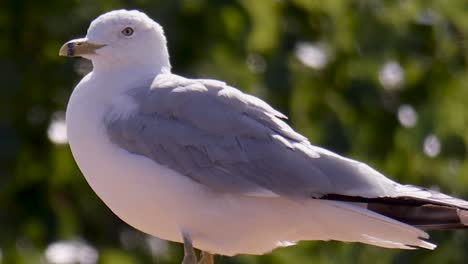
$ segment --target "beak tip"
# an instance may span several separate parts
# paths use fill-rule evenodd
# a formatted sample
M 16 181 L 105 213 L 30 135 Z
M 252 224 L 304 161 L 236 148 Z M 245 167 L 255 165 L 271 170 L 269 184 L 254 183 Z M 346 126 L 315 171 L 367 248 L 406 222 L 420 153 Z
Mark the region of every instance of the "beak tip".
M 67 57 L 71 55 L 70 53 L 74 50 L 72 49 L 74 48 L 70 47 L 69 43 L 65 43 L 60 49 L 58 55 L 61 56 L 65 56 Z

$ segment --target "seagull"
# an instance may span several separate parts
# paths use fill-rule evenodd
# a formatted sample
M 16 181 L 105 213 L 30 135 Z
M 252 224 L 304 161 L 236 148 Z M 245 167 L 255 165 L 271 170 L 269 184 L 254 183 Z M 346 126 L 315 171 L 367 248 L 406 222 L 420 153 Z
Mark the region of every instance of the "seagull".
M 77 164 L 92 189 L 117 216 L 136 229 L 159 238 L 184 244 L 183 264 L 195 264 L 198 260 L 194 248 L 202 250 L 201 263 L 213 263 L 213 255 L 265 254 L 279 247 L 287 247 L 304 240 L 358 242 L 386 248 L 414 249 L 419 248 L 434 249 L 435 245 L 427 241 L 427 230 L 466 228 L 468 224 L 468 202 L 429 189 L 397 183 L 363 163 L 346 158 L 310 143 L 307 138 L 296 132 L 284 121 L 285 116 L 260 99 L 245 93 L 221 81 L 209 79 L 188 79 L 172 73 L 165 35 L 161 26 L 140 11 L 116 10 L 104 14 L 92 21 L 85 37 L 69 41 L 60 48 L 59 55 L 71 57 L 82 57 L 92 61 L 93 70 L 82 79 L 72 92 L 66 111 L 66 122 L 70 147 Z

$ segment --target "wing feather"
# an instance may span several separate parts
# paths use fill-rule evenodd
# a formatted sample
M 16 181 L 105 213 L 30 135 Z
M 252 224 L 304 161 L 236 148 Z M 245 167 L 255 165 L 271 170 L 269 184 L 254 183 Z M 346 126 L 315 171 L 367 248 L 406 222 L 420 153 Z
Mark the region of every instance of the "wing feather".
M 191 80 L 170 74 L 158 76 L 150 87 L 137 87 L 128 93 L 138 106 L 134 112 L 114 117 L 112 107 L 104 119 L 108 136 L 113 143 L 132 153 L 145 156 L 176 171 L 189 178 L 216 191 L 249 195 L 263 195 L 269 193 L 291 197 L 319 197 L 328 194 L 352 195 L 366 197 L 390 196 L 394 194 L 397 184 L 364 164 L 344 158 L 326 150 L 311 145 L 306 138 L 296 132 L 282 120 L 285 116 L 257 98 L 246 94 L 221 82 L 210 80 Z

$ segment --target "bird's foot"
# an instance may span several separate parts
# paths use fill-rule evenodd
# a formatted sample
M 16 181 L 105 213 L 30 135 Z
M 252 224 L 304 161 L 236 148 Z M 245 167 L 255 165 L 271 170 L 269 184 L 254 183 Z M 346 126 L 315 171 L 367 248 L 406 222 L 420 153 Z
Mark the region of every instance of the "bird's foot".
M 201 256 L 202 256 L 200 261 L 199 264 L 214 264 L 214 256 L 212 254 L 205 251 L 202 251 Z

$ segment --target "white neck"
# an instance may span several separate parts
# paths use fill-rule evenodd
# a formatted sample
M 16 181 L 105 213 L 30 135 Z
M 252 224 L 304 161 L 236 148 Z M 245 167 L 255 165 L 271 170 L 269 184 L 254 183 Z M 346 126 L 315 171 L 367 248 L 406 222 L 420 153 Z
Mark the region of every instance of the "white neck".
M 146 60 L 151 62 L 151 63 L 144 63 L 146 62 L 129 63 L 127 62 L 123 63 L 117 59 L 107 60 L 103 58 L 98 59 L 100 60 L 92 60 L 93 68 L 93 72 L 96 74 L 124 74 L 127 76 L 132 76 L 132 78 L 137 78 L 142 77 L 147 75 L 151 75 L 155 76 L 160 73 L 171 73 L 171 67 L 167 59 L 167 63 L 152 63 L 153 62 L 161 60 Z
M 125 64 L 121 66 L 116 66 L 119 64 L 107 65 L 109 64 L 97 63 L 93 61 L 93 74 L 101 76 L 101 77 L 108 76 L 113 79 L 118 78 L 116 79 L 124 78 L 128 81 L 139 80 L 146 78 L 152 78 L 156 77 L 159 73 L 169 73 L 171 69 L 166 66 L 159 65 L 153 64 L 141 64 L 135 65 Z

